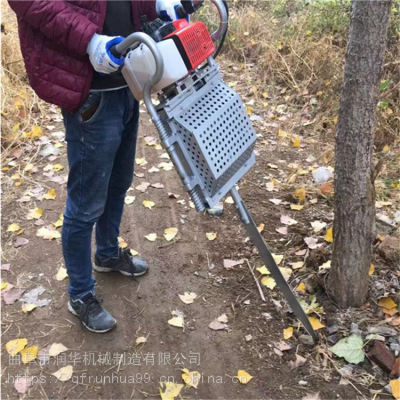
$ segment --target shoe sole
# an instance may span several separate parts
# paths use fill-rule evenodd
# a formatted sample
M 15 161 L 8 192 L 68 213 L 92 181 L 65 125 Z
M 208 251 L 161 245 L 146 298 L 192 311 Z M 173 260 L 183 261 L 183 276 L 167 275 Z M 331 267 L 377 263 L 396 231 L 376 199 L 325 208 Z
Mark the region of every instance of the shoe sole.
M 126 276 L 130 276 L 139 277 L 145 275 L 148 271 L 148 269 L 147 269 L 141 273 L 136 273 L 138 274 L 132 273 L 130 273 L 125 271 L 113 269 L 111 268 L 101 267 L 95 264 L 94 263 L 93 268 L 96 272 L 108 273 L 106 272 L 119 272 L 124 275 Z
M 110 328 L 105 330 L 95 330 L 89 327 L 81 320 L 81 322 L 85 328 L 91 332 L 96 333 L 106 333 L 113 329 L 116 325 L 117 321 L 115 320 L 113 321 L 115 321 L 114 325 Z M 75 316 L 79 318 L 79 316 L 75 311 L 69 301 L 67 305 L 68 306 L 68 310 Z

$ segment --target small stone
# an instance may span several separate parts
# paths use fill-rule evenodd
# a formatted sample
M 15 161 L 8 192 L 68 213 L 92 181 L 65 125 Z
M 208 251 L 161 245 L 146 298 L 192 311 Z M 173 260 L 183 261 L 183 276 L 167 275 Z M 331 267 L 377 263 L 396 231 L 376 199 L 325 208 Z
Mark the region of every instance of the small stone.
M 334 334 L 334 335 L 327 336 L 329 337 L 327 338 L 328 342 L 333 343 L 331 344 L 336 344 L 337 343 L 339 339 L 338 335 Z
M 245 338 L 246 342 L 248 342 L 252 340 L 253 339 L 252 335 L 246 335 Z
M 373 327 L 369 327 L 368 329 L 368 333 L 375 334 L 377 334 L 385 336 L 395 336 L 397 335 L 397 331 L 395 329 L 384 326 L 377 326 Z
M 387 261 L 394 265 L 398 265 L 398 261 L 400 258 L 400 239 L 394 237 L 388 236 L 386 236 L 381 243 L 378 248 L 379 254 Z
M 328 333 L 331 335 L 337 333 L 337 332 L 339 328 L 337 324 L 335 324 L 333 325 L 328 327 Z
M 267 320 L 271 320 L 273 318 L 271 314 L 266 312 L 265 312 L 261 314 L 263 318 L 265 318 Z
M 299 338 L 298 338 L 301 343 L 307 345 L 314 345 L 314 342 L 311 336 L 307 335 L 300 335 Z
M 300 386 L 304 386 L 308 385 L 308 382 L 303 380 L 300 380 L 299 383 Z
M 350 330 L 351 334 L 356 335 L 361 335 L 361 331 L 359 329 L 358 324 L 354 323 L 351 323 L 350 328 Z
M 368 358 L 373 362 L 379 366 L 384 372 L 390 373 L 395 362 L 395 358 L 392 352 L 381 342 L 375 341 L 373 347 L 368 354 Z
M 392 351 L 398 354 L 399 352 L 400 354 L 400 344 L 394 343 L 390 343 L 389 346 Z

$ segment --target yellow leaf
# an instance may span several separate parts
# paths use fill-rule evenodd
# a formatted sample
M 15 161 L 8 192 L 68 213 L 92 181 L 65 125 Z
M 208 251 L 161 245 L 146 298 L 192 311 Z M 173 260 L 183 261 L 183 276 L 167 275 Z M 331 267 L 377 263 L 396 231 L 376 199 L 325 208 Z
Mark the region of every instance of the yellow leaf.
M 274 164 L 270 163 L 268 163 L 267 166 L 272 169 L 278 169 L 278 166 Z
M 261 284 L 267 287 L 272 290 L 273 290 L 276 285 L 276 284 L 275 280 L 271 277 L 263 277 L 261 280 Z
M 375 268 L 374 264 L 371 264 L 369 270 L 369 276 L 372 276 L 374 274 Z
M 130 254 L 133 256 L 137 256 L 139 253 L 136 251 L 132 249 L 130 249 Z
M 197 371 L 189 371 L 189 370 L 185 368 L 183 369 L 182 370 L 182 379 L 187 386 L 193 387 L 197 389 L 197 387 L 199 383 L 201 378 L 201 374 Z
M 293 327 L 291 327 L 284 329 L 283 332 L 284 339 L 286 340 L 290 339 L 293 335 Z
M 168 241 L 170 241 L 174 239 L 178 232 L 178 229 L 174 227 L 170 228 L 165 229 L 164 234 L 165 239 Z
M 314 330 L 318 330 L 325 327 L 317 318 L 313 317 L 308 317 L 309 320 Z
M 124 199 L 125 204 L 129 205 L 133 203 L 135 200 L 135 196 L 125 196 L 125 201 Z
M 384 297 L 386 298 L 381 298 L 378 303 L 379 306 L 385 309 L 387 309 L 389 310 L 397 308 L 397 304 L 389 297 Z
M 55 164 L 57 165 L 54 165 L 52 169 L 53 169 L 53 171 L 57 172 L 62 170 L 64 169 L 63 165 L 59 164 Z
M 181 318 L 182 317 L 176 316 L 168 320 L 168 325 L 169 324 L 173 326 L 183 328 L 183 319 Z
M 389 152 L 390 150 L 390 146 L 389 145 L 385 145 L 383 148 L 383 152 Z
M 61 266 L 58 271 L 55 278 L 56 278 L 57 281 L 61 281 L 68 277 L 67 269 Z
M 41 128 L 37 125 L 33 125 L 32 128 L 31 132 L 28 133 L 27 137 L 32 140 L 36 138 L 40 138 L 42 136 L 42 132 Z
M 128 247 L 128 245 L 125 240 L 121 237 L 118 237 L 119 248 L 120 246 L 123 250 L 124 249 Z
M 27 344 L 27 339 L 23 338 L 19 338 L 21 339 L 15 339 L 10 341 L 6 343 L 6 351 L 12 356 L 14 356 L 24 349 Z
M 307 293 L 306 292 L 306 287 L 304 283 L 302 282 L 297 286 L 296 290 L 303 294 Z
M 252 115 L 252 109 L 249 105 L 247 108 L 246 106 L 246 111 L 249 117 L 250 116 Z
M 37 236 L 47 240 L 60 239 L 61 237 L 61 233 L 56 230 L 51 230 L 46 227 L 41 227 L 43 228 L 38 229 L 36 235 Z
M 261 267 L 256 268 L 258 272 L 262 275 L 270 275 L 270 274 L 269 270 L 264 266 L 266 265 L 264 265 Z
M 278 131 L 278 137 L 287 137 L 287 132 L 280 129 Z
M 39 219 L 41 218 L 43 214 L 43 210 L 40 208 L 36 208 L 31 210 L 27 216 L 28 221 L 29 220 L 34 219 Z
M 139 345 L 147 342 L 147 338 L 143 336 L 137 338 L 135 343 L 137 344 L 135 345 Z
M 244 370 L 238 370 L 237 376 L 241 384 L 247 384 L 253 378 L 249 373 Z
M 56 228 L 61 227 L 63 224 L 64 217 L 63 214 L 60 214 L 60 216 L 58 220 L 54 223 L 53 224 Z
M 19 173 L 16 173 L 12 175 L 11 178 L 12 180 L 16 180 L 20 178 L 20 177 Z
M 145 158 L 140 158 L 135 160 L 137 165 L 143 166 L 147 164 L 147 160 L 146 162 Z
M 299 211 L 303 209 L 304 207 L 303 205 L 291 204 L 290 203 L 290 208 L 293 210 Z
M 326 242 L 332 243 L 333 241 L 333 231 L 332 227 L 328 229 L 324 238 Z
M 297 198 L 300 202 L 304 202 L 306 198 L 306 192 L 304 188 L 298 188 L 293 194 L 293 196 Z
M 8 232 L 15 232 L 20 230 L 20 225 L 16 223 L 12 223 L 12 224 L 8 226 L 7 231 Z
M 70 365 L 67 366 L 62 368 L 55 372 L 56 373 L 50 374 L 56 377 L 58 381 L 64 382 L 70 380 L 72 376 L 73 372 L 73 367 Z
M 26 348 L 20 352 L 21 356 L 21 361 L 25 364 L 29 363 L 31 361 L 35 360 L 37 357 L 38 352 L 39 348 L 38 346 L 32 346 L 27 348 Z
M 179 395 L 181 391 L 184 386 L 183 384 L 176 384 L 172 382 L 167 381 L 167 382 L 160 383 L 160 395 L 162 400 L 173 400 Z
M 225 203 L 230 204 L 234 204 L 234 201 L 232 197 L 230 196 L 228 196 L 225 201 Z
M 165 171 L 171 171 L 172 168 L 174 168 L 174 164 L 171 163 L 173 162 L 163 162 L 159 164 L 158 163 L 157 167 L 161 168 Z
M 392 391 L 392 394 L 395 399 L 400 399 L 400 382 L 397 378 L 396 380 L 391 380 L 389 384 Z
M 65 347 L 62 343 L 53 343 L 50 348 L 49 351 L 49 356 L 54 357 L 55 357 L 62 353 L 69 350 L 67 349 L 69 348 Z
M 184 294 L 182 295 L 178 295 L 181 301 L 186 304 L 192 304 L 195 299 L 197 298 L 197 294 L 193 292 L 184 292 Z
M 262 223 L 257 227 L 257 228 L 260 233 L 264 230 L 265 225 Z
M 269 97 L 267 92 L 263 92 L 262 95 L 265 99 Z
M 272 254 L 272 255 L 277 265 L 279 265 L 282 261 L 284 257 L 283 255 L 277 255 L 273 253 Z
M 43 197 L 43 199 L 50 200 L 52 200 L 56 199 L 57 195 L 55 189 L 53 188 L 51 188 L 48 193 L 46 193 Z
M 30 163 L 28 164 L 27 164 L 23 170 L 26 172 L 27 172 L 33 169 L 34 168 L 34 164 Z
M 37 307 L 35 304 L 31 304 L 23 303 L 21 308 L 24 313 L 28 313 L 30 312 Z
M 1 290 L 5 289 L 9 284 L 8 282 L 2 281 L 0 285 Z
M 59 148 L 65 147 L 64 146 L 62 143 L 58 142 L 54 144 L 54 147 Z
M 300 138 L 298 137 L 297 136 L 293 142 L 293 146 L 294 148 L 298 148 L 300 146 L 301 142 Z
M 145 200 L 144 199 L 143 204 L 146 208 L 151 209 L 155 206 L 155 203 L 151 201 Z
M 12 131 L 15 132 L 17 132 L 20 128 L 20 124 L 18 123 L 16 124 L 12 127 Z
M 217 233 L 215 232 L 208 232 L 210 233 L 206 233 L 206 235 L 209 241 L 212 241 L 216 239 L 217 235 Z
M 15 184 L 16 187 L 18 187 L 22 185 L 24 181 L 25 180 L 22 179 L 18 180 Z
M 152 242 L 156 241 L 157 237 L 157 234 L 155 233 L 151 233 L 147 235 L 146 234 L 145 238 L 150 241 Z

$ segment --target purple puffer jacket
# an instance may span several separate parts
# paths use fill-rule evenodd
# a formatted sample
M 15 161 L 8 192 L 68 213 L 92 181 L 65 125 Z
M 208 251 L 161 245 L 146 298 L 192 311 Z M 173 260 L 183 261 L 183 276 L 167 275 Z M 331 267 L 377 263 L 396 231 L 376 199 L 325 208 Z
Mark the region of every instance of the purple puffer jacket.
M 75 111 L 85 100 L 89 93 L 93 72 L 93 68 L 86 53 L 88 44 L 94 33 L 101 33 L 105 18 L 107 2 L 103 0 L 77 0 L 73 1 L 53 0 L 9 0 L 9 4 L 17 15 L 21 49 L 30 83 L 38 96 L 47 102 L 57 105 L 71 112 Z M 150 21 L 158 17 L 155 10 L 155 0 L 132 0 L 132 9 L 135 27 L 141 27 L 140 16 L 145 14 Z

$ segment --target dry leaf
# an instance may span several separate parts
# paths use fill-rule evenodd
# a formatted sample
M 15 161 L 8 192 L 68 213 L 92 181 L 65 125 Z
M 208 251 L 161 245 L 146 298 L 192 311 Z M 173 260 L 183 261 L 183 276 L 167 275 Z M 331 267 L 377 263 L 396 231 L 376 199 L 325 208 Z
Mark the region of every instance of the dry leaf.
M 223 264 L 225 269 L 230 270 L 232 270 L 235 266 L 243 264 L 244 260 L 239 260 L 235 261 L 235 260 L 224 259 Z
M 270 271 L 267 269 L 265 265 L 264 265 L 261 267 L 256 268 L 258 272 L 262 275 L 270 275 Z
M 127 248 L 128 246 L 127 242 L 121 237 L 118 237 L 118 239 L 119 247 L 123 249 Z
M 297 286 L 296 290 L 303 294 L 307 293 L 306 292 L 306 287 L 304 283 L 302 282 Z
M 64 352 L 68 351 L 69 349 L 61 343 L 53 343 L 50 348 L 48 352 L 49 356 L 55 357 Z
M 184 324 L 182 317 L 178 316 L 174 316 L 174 317 L 169 320 L 168 319 L 168 324 L 172 325 L 173 326 L 183 328 Z
M 384 309 L 390 310 L 393 309 L 397 308 L 397 304 L 389 297 L 384 297 L 386 298 L 382 298 L 378 301 L 378 305 Z
M 228 196 L 225 201 L 225 203 L 230 204 L 234 204 L 234 201 L 232 197 L 230 196 Z
M 60 216 L 58 220 L 54 223 L 53 224 L 56 228 L 61 227 L 63 224 L 64 217 L 63 214 L 60 214 Z
M 68 277 L 67 269 L 61 266 L 58 271 L 55 278 L 57 281 L 61 281 Z
M 28 342 L 26 338 L 18 338 L 20 339 L 15 339 L 10 341 L 6 343 L 6 350 L 11 356 L 15 356 L 16 355 L 20 352 L 26 347 L 27 343 Z
M 208 240 L 212 241 L 216 239 L 217 235 L 217 233 L 215 232 L 208 232 L 210 233 L 206 233 L 206 235 L 208 239 Z
M 31 304 L 23 303 L 21 308 L 24 313 L 28 313 L 32 311 L 33 309 L 37 308 L 37 305 L 33 304 Z
M 314 221 L 310 223 L 313 229 L 314 233 L 318 233 L 319 232 L 326 227 L 327 224 L 324 222 L 318 221 Z
M 197 294 L 193 292 L 184 292 L 184 294 L 182 295 L 178 295 L 181 301 L 186 304 L 192 304 L 194 300 L 197 296 Z
M 16 223 L 13 223 L 9 225 L 7 229 L 7 232 L 16 232 L 20 230 L 20 225 Z
M 272 255 L 277 265 L 279 265 L 282 261 L 284 257 L 283 255 L 277 255 L 273 253 L 272 254 Z
M 132 204 L 135 200 L 136 197 L 134 196 L 125 196 L 124 203 L 128 205 Z
M 317 318 L 313 317 L 308 317 L 309 320 L 312 326 L 315 331 L 321 329 L 325 327 Z
M 147 235 L 146 234 L 145 238 L 150 241 L 152 242 L 156 241 L 157 237 L 157 234 L 155 233 L 151 233 Z
M 159 164 L 158 167 L 163 169 L 165 171 L 169 171 L 173 169 L 173 163 L 171 162 L 163 162 Z
M 297 198 L 300 202 L 304 202 L 306 198 L 306 192 L 304 188 L 298 188 L 293 194 L 293 196 Z
M 34 208 L 36 209 L 30 210 L 30 211 L 28 215 L 27 214 L 27 219 L 30 220 L 35 219 L 39 219 L 41 218 L 43 214 L 43 210 L 40 208 Z
M 132 256 L 136 256 L 140 253 L 135 250 L 131 249 L 130 249 L 130 253 Z
M 242 384 L 246 384 L 250 382 L 250 381 L 253 377 L 247 372 L 244 370 L 238 370 L 237 377 L 238 378 L 240 383 Z
M 62 368 L 55 372 L 56 373 L 50 374 L 56 377 L 58 381 L 64 382 L 70 380 L 72 376 L 73 372 L 73 367 L 70 365 L 67 366 Z
M 147 190 L 150 185 L 150 183 L 148 182 L 144 182 L 142 183 L 136 187 L 136 191 L 137 190 L 143 193 Z
M 294 225 L 298 223 L 299 222 L 293 219 L 288 216 L 284 215 L 282 215 L 280 219 L 280 222 L 286 225 L 290 225 L 288 226 Z
M 43 199 L 50 200 L 52 200 L 56 199 L 57 195 L 56 192 L 54 188 L 52 188 L 48 191 L 49 192 L 43 195 Z
M 181 391 L 184 386 L 183 384 L 176 384 L 172 382 L 166 382 L 160 383 L 160 395 L 162 400 L 173 400 L 179 395 Z
M 182 375 L 182 379 L 187 386 L 189 386 L 193 387 L 197 389 L 197 387 L 199 383 L 201 378 L 201 374 L 197 371 L 189 371 L 189 370 L 185 368 L 183 369 L 182 370 L 183 374 Z
M 153 166 L 153 167 L 148 170 L 149 173 L 155 173 L 160 171 L 159 169 Z
M 297 354 L 295 355 L 297 360 L 293 361 L 290 361 L 289 364 L 291 369 L 295 369 L 304 365 L 306 363 L 307 359 Z
M 136 340 L 136 345 L 139 345 L 147 342 L 147 338 L 142 336 L 140 338 L 139 336 Z
M 28 376 L 22 376 L 15 378 L 14 388 L 16 389 L 19 394 L 24 394 L 31 388 L 32 382 L 32 378 Z
M 136 164 L 140 166 L 143 166 L 147 164 L 147 162 L 145 158 L 139 158 L 135 160 Z
M 228 326 L 224 323 L 219 322 L 218 320 L 214 320 L 209 324 L 209 328 L 213 330 L 223 330 L 227 328 Z
M 333 241 L 333 229 L 331 228 L 329 228 L 324 238 L 326 242 L 332 243 Z
M 164 234 L 165 239 L 169 242 L 169 241 L 173 240 L 176 236 L 178 232 L 178 228 L 173 227 L 165 229 Z
M 155 203 L 151 201 L 145 200 L 144 199 L 143 204 L 146 208 L 151 209 L 155 206 Z
M 369 276 L 372 276 L 374 274 L 375 268 L 374 264 L 371 264 L 369 270 Z
M 304 261 L 300 261 L 298 262 L 290 263 L 290 264 L 293 270 L 294 268 L 294 270 L 301 269 L 304 265 Z
M 276 228 L 276 231 L 281 234 L 283 235 L 287 235 L 288 233 L 287 227 L 279 227 L 281 228 Z
M 285 340 L 286 340 L 290 339 L 293 335 L 293 327 L 289 327 L 283 330 L 283 336 Z
M 0 286 L 2 291 L 4 289 L 10 284 L 8 282 L 2 281 L 0 285 L 2 286 Z
M 221 316 L 217 318 L 218 323 L 219 322 L 226 323 L 228 322 L 228 318 L 226 314 L 222 314 Z
M 272 290 L 273 290 L 276 285 L 276 284 L 275 280 L 271 277 L 263 277 L 261 280 L 261 284 L 267 287 Z
M 21 356 L 21 361 L 25 364 L 26 364 L 36 359 L 37 357 L 38 352 L 39 348 L 38 346 L 33 346 L 26 348 L 20 352 Z
M 257 228 L 260 234 L 263 230 L 264 230 L 265 226 L 262 222 Z
M 41 227 L 43 228 L 38 229 L 36 235 L 36 236 L 41 237 L 44 239 L 49 240 L 57 239 L 61 238 L 61 235 L 59 231 L 50 229 L 46 227 Z
M 327 183 L 322 184 L 319 188 L 322 194 L 325 195 L 331 194 L 333 190 L 332 189 L 332 184 L 329 182 L 325 182 Z
M 302 210 L 305 207 L 302 205 L 294 204 L 290 204 L 290 208 L 293 210 L 298 211 Z
M 300 146 L 301 142 L 300 138 L 298 137 L 296 137 L 293 142 L 293 146 L 294 148 L 298 148 Z

